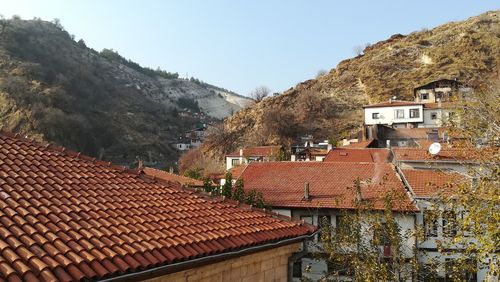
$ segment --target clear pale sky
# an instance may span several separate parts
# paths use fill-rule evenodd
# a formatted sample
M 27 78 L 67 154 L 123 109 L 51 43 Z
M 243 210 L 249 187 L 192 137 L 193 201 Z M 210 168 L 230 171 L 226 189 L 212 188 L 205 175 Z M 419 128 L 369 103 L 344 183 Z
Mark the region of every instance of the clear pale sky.
M 203 0 L 154 1 L 110 0 L 43 0 L 0 0 L 0 13 L 8 18 L 15 14 L 27 20 L 37 16 L 47 21 L 58 18 L 69 33 L 74 34 L 77 40 L 83 38 L 87 45 L 99 51 L 104 48 L 112 48 L 125 57 L 152 68 L 160 67 L 166 70 L 196 77 L 205 81 L 246 95 L 257 86 L 266 85 L 275 92 L 286 90 L 297 83 L 314 77 L 320 69 L 333 69 L 339 61 L 354 56 L 353 47 L 383 40 L 396 33 L 406 34 L 424 28 L 430 28 L 449 21 L 462 20 L 489 10 L 500 9 L 500 2 L 491 0 L 471 1 L 454 0 L 412 1 L 336 1 L 256 0 L 252 1 L 236 0 L 213 1 Z

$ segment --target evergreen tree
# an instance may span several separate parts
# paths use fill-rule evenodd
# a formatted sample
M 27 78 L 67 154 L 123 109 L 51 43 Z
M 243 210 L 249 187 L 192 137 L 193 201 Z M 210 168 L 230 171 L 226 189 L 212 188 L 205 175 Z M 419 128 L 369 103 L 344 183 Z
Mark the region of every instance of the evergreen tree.
M 227 172 L 225 176 L 225 180 L 226 180 L 222 188 L 222 195 L 226 197 L 227 198 L 231 198 L 232 194 L 232 176 L 231 172 Z
M 235 200 L 242 202 L 246 200 L 244 188 L 244 184 L 242 179 L 238 179 L 235 184 L 235 186 L 232 197 Z

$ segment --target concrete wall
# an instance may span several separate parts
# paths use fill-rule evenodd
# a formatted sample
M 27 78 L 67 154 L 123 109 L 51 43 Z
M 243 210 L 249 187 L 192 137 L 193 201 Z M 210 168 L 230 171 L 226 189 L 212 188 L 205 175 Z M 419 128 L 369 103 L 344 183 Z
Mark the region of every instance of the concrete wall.
M 286 282 L 288 278 L 288 260 L 291 255 L 299 250 L 300 243 L 293 244 L 252 254 L 215 263 L 194 268 L 187 270 L 174 273 L 151 279 L 145 281 L 152 282 L 178 282 L 207 281 L 221 282 L 226 281 L 235 282 L 240 281 L 257 282 L 261 281 L 266 282 L 277 281 Z
M 369 125 L 382 124 L 390 125 L 398 123 L 419 123 L 423 122 L 423 105 L 414 105 L 412 106 L 404 106 L 384 107 L 364 108 L 364 117 L 365 125 Z M 410 109 L 419 109 L 419 118 L 410 118 Z M 404 118 L 396 118 L 395 114 L 395 110 L 403 110 L 404 114 Z M 373 113 L 379 113 L 379 119 L 373 119 Z

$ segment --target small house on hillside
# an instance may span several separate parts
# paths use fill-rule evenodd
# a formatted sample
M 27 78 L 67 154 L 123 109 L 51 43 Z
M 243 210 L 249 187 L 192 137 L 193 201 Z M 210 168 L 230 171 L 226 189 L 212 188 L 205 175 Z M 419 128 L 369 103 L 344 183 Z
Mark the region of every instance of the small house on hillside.
M 366 126 L 383 125 L 387 125 L 396 128 L 415 128 L 424 121 L 423 109 L 424 107 L 423 103 L 419 102 L 399 101 L 390 99 L 389 101 L 376 104 L 368 105 L 364 106 L 364 122 Z
M 456 101 L 456 100 L 464 97 L 471 89 L 460 84 L 457 80 L 445 79 L 438 79 L 440 80 L 433 81 L 421 86 L 414 88 L 414 98 L 416 102 L 428 103 L 447 102 Z
M 226 162 L 226 170 L 229 170 L 235 166 L 238 166 L 243 164 L 247 164 L 251 162 L 255 162 L 272 161 L 276 160 L 280 155 L 284 153 L 284 148 L 281 146 L 257 146 L 251 147 L 243 148 L 228 154 L 225 156 Z

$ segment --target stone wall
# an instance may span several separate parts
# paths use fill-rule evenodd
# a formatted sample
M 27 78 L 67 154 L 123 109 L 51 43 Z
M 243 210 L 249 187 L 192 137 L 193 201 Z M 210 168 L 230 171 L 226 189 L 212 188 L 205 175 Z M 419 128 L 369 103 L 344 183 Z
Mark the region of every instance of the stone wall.
M 147 282 L 173 282 L 212 281 L 216 282 L 225 281 L 235 282 L 240 281 L 244 282 L 275 281 L 286 282 L 288 273 L 288 260 L 291 255 L 299 250 L 300 243 L 293 244 L 231 259 L 186 270 L 170 274 L 147 280 Z

